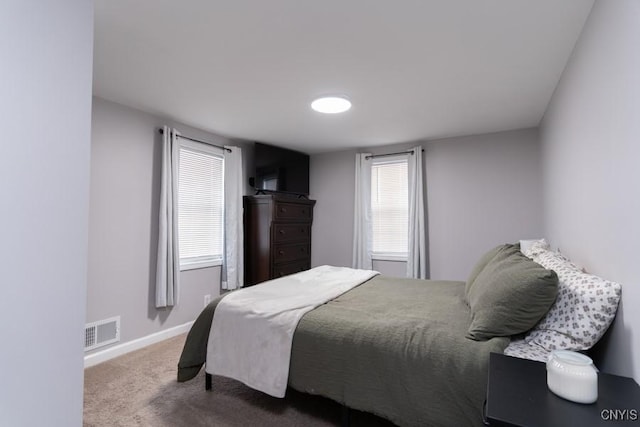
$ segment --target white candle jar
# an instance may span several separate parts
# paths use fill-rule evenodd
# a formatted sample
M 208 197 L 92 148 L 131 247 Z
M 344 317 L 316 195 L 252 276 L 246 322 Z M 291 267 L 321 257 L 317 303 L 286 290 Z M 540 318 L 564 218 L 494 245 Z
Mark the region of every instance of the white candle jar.
M 598 391 L 597 370 L 593 364 L 592 359 L 580 353 L 566 350 L 556 350 L 551 353 L 546 365 L 547 373 L 547 383 L 550 390 L 557 395 L 565 399 L 578 403 L 589 404 L 595 402 L 598 397 Z

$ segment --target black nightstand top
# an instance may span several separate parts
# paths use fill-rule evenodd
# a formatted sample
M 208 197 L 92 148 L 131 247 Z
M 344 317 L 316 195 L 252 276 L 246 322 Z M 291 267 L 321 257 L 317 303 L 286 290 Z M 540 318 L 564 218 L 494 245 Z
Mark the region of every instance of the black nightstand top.
M 593 404 L 587 405 L 575 403 L 558 397 L 548 389 L 546 378 L 546 367 L 545 363 L 492 353 L 490 357 L 486 409 L 486 417 L 490 426 L 567 427 L 630 425 L 640 426 L 640 387 L 633 379 L 604 373 L 598 373 L 598 400 Z

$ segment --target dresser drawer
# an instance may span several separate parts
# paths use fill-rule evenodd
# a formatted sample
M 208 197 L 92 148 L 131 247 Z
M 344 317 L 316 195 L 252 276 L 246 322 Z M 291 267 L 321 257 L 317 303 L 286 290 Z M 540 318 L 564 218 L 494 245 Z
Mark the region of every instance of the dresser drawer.
M 286 262 L 290 261 L 308 259 L 310 256 L 310 245 L 308 241 L 303 243 L 295 244 L 284 244 L 274 245 L 273 258 L 272 258 L 274 263 Z
M 292 203 L 279 201 L 275 203 L 275 209 L 274 216 L 276 220 L 287 220 L 306 221 L 310 221 L 312 217 L 312 206 L 305 203 Z
M 275 243 L 299 241 L 309 241 L 311 236 L 310 232 L 311 228 L 310 224 L 284 224 L 272 223 L 272 238 Z
M 310 261 L 308 260 L 286 263 L 274 265 L 272 276 L 273 278 L 277 278 L 292 274 L 310 269 Z

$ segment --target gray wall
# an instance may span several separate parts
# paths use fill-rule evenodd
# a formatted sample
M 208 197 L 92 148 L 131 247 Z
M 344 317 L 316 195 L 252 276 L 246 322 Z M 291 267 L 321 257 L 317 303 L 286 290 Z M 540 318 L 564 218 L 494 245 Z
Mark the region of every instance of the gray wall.
M 220 267 L 182 271 L 180 304 L 170 309 L 155 309 L 155 281 L 160 171 L 160 152 L 161 136 L 157 129 L 166 124 L 178 128 L 184 135 L 222 145 L 227 144 L 240 145 L 243 150 L 245 171 L 253 169 L 252 162 L 253 145 L 227 139 L 105 100 L 94 97 L 93 104 L 91 158 L 91 191 L 89 231 L 89 261 L 86 322 L 90 322 L 114 316 L 121 315 L 121 343 L 194 320 L 203 307 L 204 295 L 209 294 L 214 297 L 220 294 Z
M 536 129 L 523 130 L 432 141 L 426 145 L 429 235 L 432 279 L 466 280 L 468 274 L 482 253 L 499 244 L 523 239 L 540 237 L 542 233 L 542 207 L 540 151 Z
M 314 209 L 314 216 L 312 230 L 312 267 L 325 264 L 350 267 L 352 258 L 353 218 L 354 209 L 355 157 L 356 150 L 312 155 L 310 159 L 310 198 L 315 199 L 317 203 Z
M 2 154 L 0 158 L 0 217 L 2 226 L 0 252 L 2 303 L 0 318 L 2 345 L 0 352 L 1 379 L 0 394 L 0 424 L 8 426 L 78 426 L 82 424 L 83 362 L 82 342 L 85 308 L 87 231 L 88 226 L 91 87 L 92 72 L 93 2 L 81 0 L 28 2 L 17 0 L 0 2 L 0 115 L 2 119 Z
M 640 204 L 640 84 L 640 3 L 635 0 L 599 1 L 595 4 L 545 115 L 541 129 L 544 168 L 545 226 L 547 237 L 567 255 L 591 272 L 623 284 L 622 303 L 612 331 L 599 348 L 601 357 L 599 367 L 604 370 L 640 378 L 640 285 L 640 266 L 638 259 Z
M 536 129 L 524 130 L 423 142 L 425 163 L 428 232 L 431 277 L 435 279 L 454 279 L 465 280 L 470 270 L 483 252 L 500 243 L 542 235 L 542 209 L 540 153 Z M 318 201 L 314 215 L 312 258 L 313 265 L 328 264 L 351 266 L 351 251 L 353 227 L 354 165 L 355 150 L 315 155 L 311 157 L 311 197 Z M 403 275 L 404 263 L 375 262 L 373 267 L 386 274 Z M 412 143 L 361 150 L 376 153 L 404 150 L 418 144 Z

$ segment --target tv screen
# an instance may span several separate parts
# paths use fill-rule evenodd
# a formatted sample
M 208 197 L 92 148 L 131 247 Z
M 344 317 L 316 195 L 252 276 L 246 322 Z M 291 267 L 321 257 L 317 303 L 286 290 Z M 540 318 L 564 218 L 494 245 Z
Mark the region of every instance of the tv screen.
M 305 195 L 309 195 L 309 156 L 303 153 L 266 144 L 260 143 L 255 143 L 254 160 L 255 158 L 255 176 L 254 185 L 256 190 L 291 193 Z

